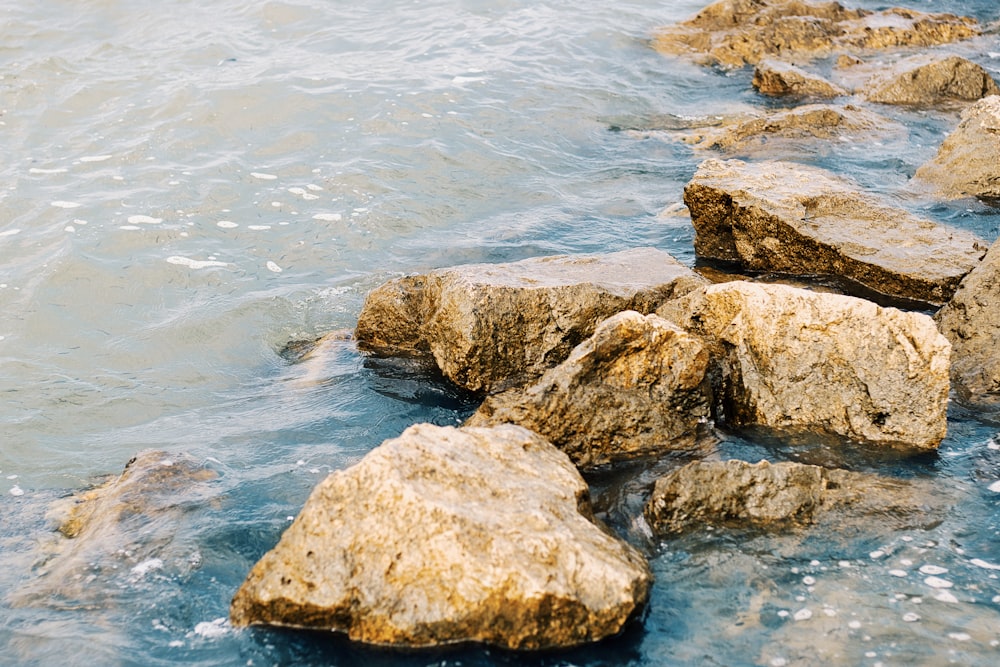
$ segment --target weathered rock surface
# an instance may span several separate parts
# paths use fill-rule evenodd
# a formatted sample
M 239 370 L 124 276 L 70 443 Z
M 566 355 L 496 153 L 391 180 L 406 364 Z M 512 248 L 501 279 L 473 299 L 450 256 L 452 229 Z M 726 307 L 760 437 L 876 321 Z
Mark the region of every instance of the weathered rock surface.
M 928 183 L 937 190 L 940 195 L 948 198 L 977 197 L 991 199 L 1000 199 L 1000 162 L 997 158 L 1000 153 L 1000 96 L 992 95 L 977 102 L 963 112 L 961 121 L 958 126 L 943 142 L 936 156 L 917 170 L 914 177 L 916 183 Z
M 974 403 L 984 401 L 996 404 L 1000 398 L 1000 244 L 994 243 L 980 265 L 965 277 L 955 295 L 935 316 L 941 331 L 952 344 L 951 378 L 961 397 Z
M 303 509 L 276 546 L 257 563 L 233 600 L 230 617 L 235 625 L 268 624 L 333 630 L 347 633 L 350 638 L 374 644 L 425 646 L 474 641 L 515 649 L 537 649 L 576 645 L 616 634 L 647 599 L 652 576 L 641 554 L 592 523 L 587 486 L 566 456 L 536 434 L 516 426 L 459 429 L 421 424 L 382 444 L 349 469 L 334 473 L 316 487 Z
M 539 257 L 512 263 L 464 265 L 391 281 L 370 293 L 359 317 L 356 333 L 359 348 L 380 355 L 432 354 L 443 374 L 455 384 L 472 391 L 491 391 L 535 380 L 547 369 L 563 361 L 574 347 L 592 334 L 598 322 L 622 310 L 653 311 L 661 302 L 685 293 L 705 281 L 665 252 L 648 247 L 601 255 Z
M 908 449 L 935 449 L 946 433 L 950 346 L 927 315 L 881 307 L 863 299 L 779 285 L 738 282 L 710 285 L 662 307 L 656 312 L 691 332 L 708 338 L 721 346 L 721 386 L 716 388 L 720 416 L 731 426 L 758 425 L 774 429 L 836 435 L 853 440 Z
M 601 323 L 592 337 L 580 344 L 562 364 L 546 372 L 538 382 L 523 390 L 515 389 L 488 397 L 477 412 L 467 421 L 467 425 L 483 426 L 510 422 L 536 431 L 568 454 L 577 466 L 587 467 L 693 446 L 700 423 L 709 419 L 711 402 L 706 372 L 709 364 L 708 350 L 701 340 L 657 316 L 624 311 Z
M 941 519 L 941 495 L 928 482 L 896 480 L 875 475 L 789 462 L 771 464 L 765 461 L 753 464 L 737 460 L 722 461 L 699 461 L 688 464 L 657 480 L 652 495 L 645 508 L 645 515 L 654 532 L 663 535 L 680 533 L 706 526 L 729 526 L 779 529 L 822 522 L 826 518 L 841 525 L 853 519 L 876 519 L 899 528 L 928 526 Z
M 952 100 L 974 101 L 990 95 L 1000 94 L 1000 88 L 986 70 L 978 64 L 957 56 L 935 57 L 922 55 L 899 62 L 888 70 L 875 75 L 863 86 L 862 95 L 870 101 L 887 104 L 908 105 L 930 105 Z
M 823 98 L 830 98 L 846 95 L 847 91 L 819 76 L 808 72 L 790 63 L 768 58 L 763 60 L 756 66 L 751 84 L 762 94 L 770 96 L 789 96 Z
M 974 19 L 946 14 L 928 14 L 901 8 L 893 8 L 878 12 L 845 8 L 837 2 L 810 3 L 799 0 L 721 0 L 706 7 L 690 20 L 661 29 L 654 38 L 654 48 L 665 54 L 689 56 L 707 64 L 735 67 L 758 63 L 766 57 L 799 58 L 826 57 L 839 50 L 878 49 L 931 46 L 969 38 L 980 34 L 980 28 Z
M 783 272 L 802 275 L 824 274 L 841 277 L 882 294 L 939 304 L 948 300 L 964 275 L 976 266 L 988 247 L 971 233 L 916 217 L 860 190 L 858 186 L 823 169 L 779 161 L 756 163 L 710 159 L 702 163 L 683 194 L 696 231 L 695 250 L 700 257 L 737 263 L 745 270 Z

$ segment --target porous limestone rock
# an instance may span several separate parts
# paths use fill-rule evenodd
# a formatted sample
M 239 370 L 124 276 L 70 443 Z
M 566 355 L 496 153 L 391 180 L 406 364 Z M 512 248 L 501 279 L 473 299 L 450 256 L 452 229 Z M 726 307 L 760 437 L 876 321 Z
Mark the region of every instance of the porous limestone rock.
M 535 380 L 546 370 L 564 360 L 573 348 L 593 333 L 598 322 L 624 309 L 650 312 L 664 301 L 687 292 L 705 281 L 665 252 L 650 248 L 638 248 L 609 254 L 540 257 L 511 263 L 465 265 L 393 280 L 370 292 L 359 317 L 355 335 L 360 349 L 382 356 L 431 354 L 446 378 L 472 392 L 493 391 Z
M 996 200 L 1000 198 L 1000 162 L 997 158 L 1000 153 L 1000 95 L 991 95 L 975 103 L 963 112 L 959 125 L 942 143 L 935 157 L 920 167 L 914 175 L 915 184 L 928 184 L 942 196 L 948 198 L 977 197 Z
M 709 526 L 725 526 L 782 529 L 817 523 L 829 524 L 842 531 L 851 520 L 877 520 L 898 529 L 930 526 L 941 520 L 944 507 L 942 496 L 933 485 L 921 480 L 897 480 L 876 475 L 790 462 L 772 464 L 766 461 L 753 464 L 738 460 L 692 462 L 658 479 L 645 509 L 647 522 L 655 533 L 662 535 L 676 534 Z
M 738 281 L 707 286 L 660 308 L 657 313 L 695 334 L 702 335 L 720 347 L 720 385 L 716 390 L 719 418 L 731 426 L 762 426 L 777 430 L 834 435 L 853 440 L 905 449 L 928 450 L 936 448 L 946 432 L 950 345 L 927 315 L 881 307 L 862 299 L 786 286 Z
M 720 0 L 705 8 L 689 20 L 660 29 L 654 37 L 654 48 L 667 55 L 689 56 L 700 62 L 734 68 L 757 63 L 767 57 L 777 56 L 786 59 L 804 59 L 829 56 L 839 50 L 871 50 L 901 47 L 923 47 L 966 39 L 980 34 L 981 30 L 974 19 L 947 14 L 929 14 L 902 8 L 892 8 L 877 12 L 859 9 L 848 9 L 836 2 L 811 3 L 800 0 Z
M 750 162 L 710 159 L 703 162 L 683 193 L 696 231 L 695 250 L 700 257 L 737 263 L 743 270 L 836 276 L 882 294 L 936 304 L 947 302 L 963 276 L 976 266 L 988 247 L 974 234 L 918 217 L 862 191 L 856 184 L 819 168 L 781 161 Z
M 762 94 L 770 96 L 790 96 L 824 98 L 830 98 L 846 95 L 847 91 L 819 76 L 808 72 L 790 63 L 774 59 L 768 58 L 757 64 L 752 80 L 752 85 Z
M 546 372 L 538 382 L 524 389 L 514 389 L 487 397 L 478 411 L 467 421 L 467 425 L 484 426 L 508 422 L 524 426 L 538 433 L 567 453 L 578 466 L 587 467 L 693 446 L 700 423 L 709 419 L 711 402 L 706 373 L 709 361 L 707 348 L 701 340 L 657 316 L 624 311 L 600 323 L 592 337 L 580 344 L 562 364 Z
M 255 565 L 231 604 L 233 625 L 265 624 L 332 630 L 366 643 L 420 647 L 472 641 L 516 649 L 541 649 L 576 645 L 616 634 L 645 603 L 651 582 L 649 567 L 637 551 L 593 523 L 587 486 L 566 455 L 536 434 L 511 424 L 492 428 L 457 428 L 418 424 L 376 448 L 351 468 L 333 473 L 316 487 L 302 510 L 276 546 Z
M 889 70 L 880 72 L 868 80 L 861 91 L 863 96 L 870 101 L 887 104 L 906 105 L 929 105 L 951 100 L 975 101 L 990 95 L 1000 94 L 1000 88 L 986 70 L 979 65 L 959 56 L 932 56 L 920 55 L 897 63 Z
M 952 344 L 951 378 L 960 397 L 973 403 L 985 402 L 994 405 L 1000 402 L 1000 306 L 1000 243 L 994 243 L 980 265 L 965 277 L 953 298 L 935 316 L 940 329 Z

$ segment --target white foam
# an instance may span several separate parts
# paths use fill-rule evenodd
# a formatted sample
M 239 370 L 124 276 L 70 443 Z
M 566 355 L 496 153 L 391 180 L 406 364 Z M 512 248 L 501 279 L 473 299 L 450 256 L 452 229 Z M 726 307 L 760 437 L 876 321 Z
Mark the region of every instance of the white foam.
M 131 569 L 131 573 L 137 577 L 143 577 L 148 573 L 162 568 L 164 564 L 162 560 L 158 558 L 151 558 L 138 564 Z
M 217 221 L 216 225 L 221 228 L 229 229 L 239 227 L 238 223 L 226 220 Z
M 934 598 L 939 601 L 950 603 L 958 603 L 959 601 L 951 592 L 944 590 L 940 590 L 935 593 Z
M 268 261 L 266 264 L 266 268 L 272 272 L 279 273 L 283 271 L 283 269 L 273 261 Z
M 211 260 L 196 260 L 181 256 L 171 256 L 166 259 L 167 262 L 172 264 L 184 266 L 193 269 L 198 269 L 212 267 L 221 267 L 228 266 L 228 264 L 224 262 Z
M 969 634 L 962 632 L 954 632 L 948 634 L 948 637 L 954 640 L 959 641 L 968 641 L 972 638 Z
M 913 612 L 909 612 L 904 614 L 902 618 L 903 622 L 915 622 L 920 620 L 920 615 Z
M 802 578 L 802 583 L 808 586 L 810 586 L 816 583 L 816 579 L 814 577 L 810 576 L 806 576 Z
M 81 206 L 80 203 L 62 200 L 57 200 L 52 202 L 51 201 L 51 206 L 61 208 L 68 209 L 75 208 Z
M 793 618 L 797 621 L 802 621 L 806 620 L 811 619 L 813 614 L 811 610 L 807 608 L 803 608 L 795 612 Z
M 931 564 L 926 564 L 919 568 L 920 572 L 927 575 L 937 575 L 947 573 L 949 569 Z
M 993 492 L 1000 493 L 1000 480 L 999 480 L 989 485 L 988 489 Z
M 320 186 L 315 184 L 309 184 L 306 186 L 309 190 L 316 191 L 321 191 L 324 189 Z
M 0 233 L 0 237 L 4 237 L 18 234 L 23 230 L 16 228 L 14 229 L 6 230 Z
M 934 576 L 930 576 L 924 579 L 924 583 L 929 586 L 936 589 L 940 589 L 951 588 L 953 585 L 953 583 L 947 580 Z
M 860 629 L 862 626 L 861 622 L 856 620 L 853 620 L 848 623 L 848 627 L 852 629 Z
M 981 568 L 993 570 L 1000 570 L 1000 565 L 993 564 L 988 562 L 981 559 L 976 558 L 971 560 L 971 564 Z
M 884 556 L 885 552 L 881 550 L 877 550 L 870 552 L 869 556 L 872 560 L 876 560 Z
M 68 226 L 64 227 L 64 231 L 71 233 L 75 232 L 77 230 L 71 225 L 66 225 Z
M 251 176 L 258 179 L 263 180 L 275 180 L 278 178 L 277 175 L 267 173 L 257 172 L 251 172 Z
M 271 225 L 248 225 L 248 229 L 255 231 L 263 231 L 271 229 Z
M 342 220 L 342 214 L 338 213 L 321 213 L 313 216 L 313 219 L 323 221 L 334 222 Z
M 127 220 L 131 224 L 158 224 L 163 222 L 163 218 L 157 218 L 146 215 L 130 215 Z
M 301 187 L 290 187 L 286 189 L 289 192 L 296 195 L 302 195 L 306 194 L 306 190 Z
M 207 638 L 215 638 L 223 636 L 229 633 L 231 628 L 228 619 L 223 617 L 210 621 L 201 622 L 196 625 L 193 632 L 196 635 Z
M 96 162 L 101 162 L 112 158 L 113 156 L 109 154 L 105 155 L 86 156 L 79 158 L 79 161 L 87 163 Z
M 43 168 L 30 168 L 29 171 L 30 174 L 49 174 L 66 173 L 68 170 L 65 168 L 53 168 L 49 169 Z
M 892 576 L 902 578 L 903 578 L 909 575 L 905 570 L 897 569 L 892 569 L 887 572 Z
M 9 491 L 10 494 L 14 496 L 20 496 L 24 495 L 24 491 L 17 485 L 13 485 Z
M 134 225 L 120 225 L 119 229 L 132 231 L 133 230 L 137 230 L 142 229 L 138 226 Z

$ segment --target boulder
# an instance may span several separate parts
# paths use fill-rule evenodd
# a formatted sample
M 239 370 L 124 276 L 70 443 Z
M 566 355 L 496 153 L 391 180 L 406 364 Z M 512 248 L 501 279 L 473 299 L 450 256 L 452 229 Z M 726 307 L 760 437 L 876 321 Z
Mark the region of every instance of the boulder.
M 753 464 L 738 460 L 692 462 L 657 480 L 644 512 L 647 522 L 657 535 L 671 535 L 709 526 L 727 526 L 764 529 L 784 529 L 817 523 L 836 523 L 839 530 L 845 530 L 845 522 L 878 520 L 885 530 L 887 522 L 894 529 L 928 527 L 943 518 L 944 508 L 940 493 L 926 480 L 897 480 L 876 475 L 790 462 L 772 464 L 766 461 Z
M 706 373 L 709 363 L 708 350 L 701 340 L 657 316 L 624 311 L 600 323 L 592 337 L 580 344 L 562 364 L 546 372 L 539 381 L 524 390 L 515 389 L 489 396 L 475 414 L 467 421 L 467 425 L 483 426 L 510 422 L 533 430 L 567 453 L 576 465 L 584 468 L 693 446 L 700 423 L 709 419 L 711 402 Z
M 930 105 L 951 100 L 961 100 L 974 101 L 990 95 L 1000 94 L 1000 88 L 986 70 L 979 65 L 958 56 L 931 56 L 921 55 L 899 62 L 888 70 L 880 72 L 868 80 L 861 93 L 869 101 L 887 104 L 906 105 Z
M 929 184 L 941 196 L 948 198 L 977 197 L 996 200 L 1000 198 L 1000 161 L 996 160 L 1000 152 L 1000 95 L 991 95 L 975 103 L 963 112 L 959 125 L 943 142 L 934 158 L 920 167 L 914 175 L 914 180 L 917 185 Z
M 667 253 L 651 248 L 638 248 L 609 254 L 541 257 L 505 264 L 477 264 L 460 266 L 393 280 L 370 293 L 357 320 L 356 337 L 359 349 L 382 356 L 431 354 L 445 377 L 461 387 L 474 392 L 494 391 L 532 381 L 567 357 L 572 349 L 592 334 L 597 323 L 622 310 L 653 311 L 661 302 L 685 293 L 705 282 Z
M 861 49 L 873 50 L 900 47 L 923 47 L 966 39 L 980 34 L 981 30 L 974 19 L 946 14 L 928 14 L 896 7 L 877 12 L 859 9 L 848 9 L 836 2 L 807 3 L 801 0 L 720 0 L 705 8 L 690 20 L 660 29 L 654 38 L 653 47 L 663 54 L 687 56 L 704 63 L 734 68 L 760 63 L 764 58 L 776 56 L 786 59 L 805 59 L 830 56 L 837 51 Z
M 647 600 L 652 577 L 641 554 L 593 522 L 587 486 L 566 456 L 536 434 L 511 424 L 492 428 L 457 428 L 418 424 L 370 452 L 356 466 L 334 473 L 318 485 L 278 544 L 255 565 L 231 604 L 233 625 L 266 624 L 338 631 L 365 643 L 416 647 L 478 641 L 511 649 L 542 649 L 577 645 L 617 634 Z
M 950 345 L 927 315 L 881 307 L 862 299 L 786 286 L 737 281 L 705 287 L 660 308 L 658 314 L 715 343 L 720 351 L 720 385 L 716 390 L 719 418 L 730 426 L 760 426 L 779 431 L 824 434 L 901 449 L 934 450 L 946 433 Z
M 952 345 L 951 377 L 960 397 L 973 403 L 984 402 L 995 404 L 1000 393 L 1000 311 L 997 307 L 1000 302 L 1000 244 L 994 243 L 980 265 L 966 276 L 952 300 L 935 315 L 939 328 Z
M 846 95 L 847 91 L 819 76 L 810 73 L 790 63 L 768 58 L 757 64 L 752 80 L 752 86 L 762 94 L 770 96 L 788 96 L 822 98 L 830 98 Z
M 695 250 L 700 257 L 735 263 L 745 270 L 836 276 L 881 294 L 935 304 L 947 302 L 963 276 L 976 266 L 988 247 L 974 234 L 917 217 L 861 190 L 856 184 L 819 168 L 779 161 L 755 163 L 709 159 L 702 163 L 683 193 L 696 231 Z

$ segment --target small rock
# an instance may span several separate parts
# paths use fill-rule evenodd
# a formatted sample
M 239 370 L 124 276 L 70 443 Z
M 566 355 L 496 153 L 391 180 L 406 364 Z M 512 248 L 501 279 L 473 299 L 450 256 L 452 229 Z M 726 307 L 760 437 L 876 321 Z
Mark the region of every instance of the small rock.
M 770 96 L 790 96 L 824 98 L 830 98 L 846 95 L 847 91 L 820 77 L 789 63 L 769 58 L 761 61 L 756 67 L 751 84 L 762 94 Z
M 1000 161 L 996 160 L 1000 152 L 1000 95 L 991 95 L 975 103 L 963 112 L 958 126 L 942 143 L 935 157 L 920 167 L 914 175 L 916 185 L 930 184 L 943 197 L 951 199 L 966 197 L 977 197 L 993 200 L 1000 199 Z
M 861 94 L 870 101 L 887 104 L 908 105 L 929 105 L 951 100 L 978 100 L 986 96 L 1000 94 L 1000 88 L 986 70 L 979 65 L 958 56 L 934 57 L 920 55 L 900 62 L 887 71 L 881 72 L 870 79 L 864 86 Z

